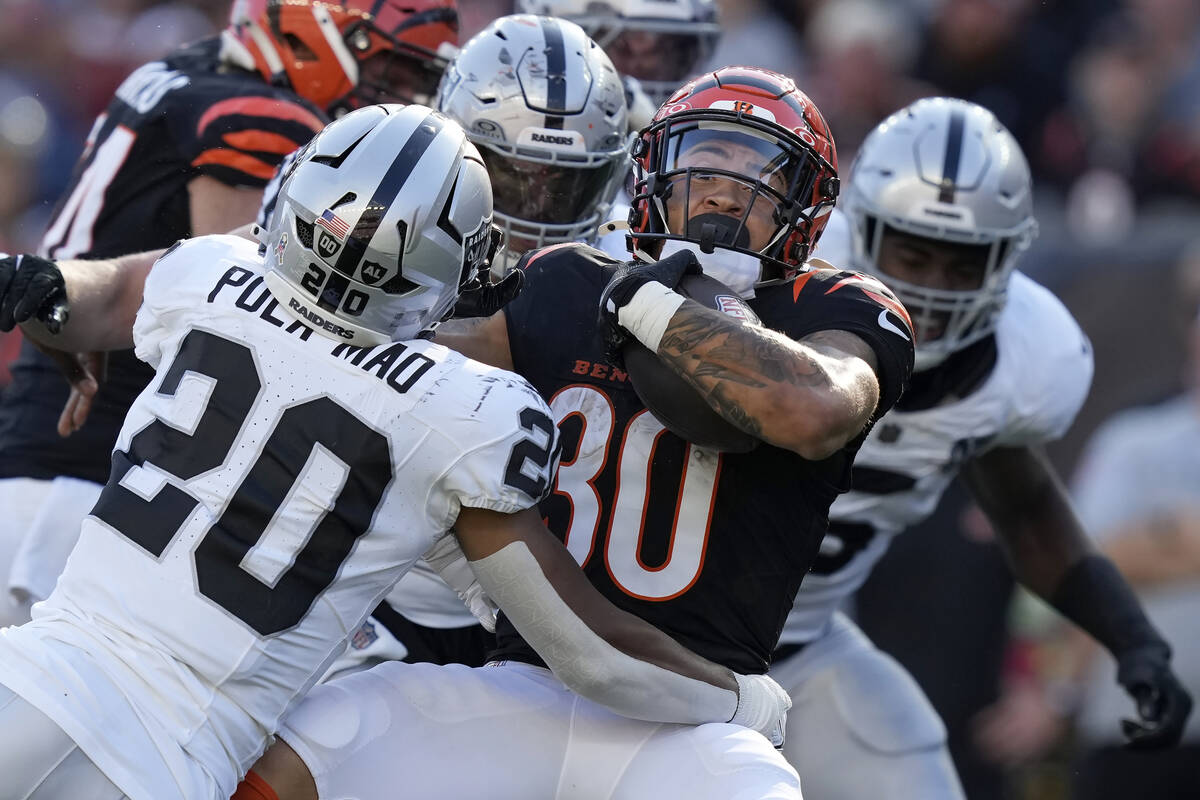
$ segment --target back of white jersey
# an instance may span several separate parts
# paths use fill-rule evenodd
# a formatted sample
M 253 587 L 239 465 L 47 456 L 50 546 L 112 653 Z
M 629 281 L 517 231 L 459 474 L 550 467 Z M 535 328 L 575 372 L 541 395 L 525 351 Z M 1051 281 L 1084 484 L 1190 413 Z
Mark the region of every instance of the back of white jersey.
M 352 632 L 407 568 L 455 521 L 462 505 L 512 512 L 534 505 L 549 485 L 556 455 L 556 431 L 546 405 L 523 380 L 422 340 L 358 349 L 316 332 L 320 309 L 307 310 L 308 325 L 282 311 L 266 289 L 255 245 L 233 237 L 208 237 L 185 243 L 163 258 L 151 273 L 135 328 L 137 354 L 159 370 L 156 379 L 132 406 L 117 444 L 112 475 L 53 594 L 38 610 L 29 631 L 7 638 L 20 648 L 55 649 L 54 639 L 82 651 L 144 719 L 170 764 L 174 747 L 210 770 L 227 797 L 291 704 L 305 693 Z M 65 715 L 81 725 L 104 722 L 89 715 L 96 698 L 62 700 L 51 682 L 41 697 L 28 697 L 58 721 Z M 22 669 L 22 657 L 0 646 L 0 680 Z M 154 797 L 193 796 L 188 786 L 148 785 Z M 110 752 L 92 760 L 123 759 L 118 736 Z
M 1072 422 L 1086 396 L 1093 372 L 1090 344 L 1071 315 L 1053 294 L 1021 273 L 1012 274 L 1008 299 L 995 331 L 996 361 L 989 375 L 965 397 L 911 412 L 895 407 L 877 423 L 855 458 L 852 490 L 836 499 L 830 510 L 830 528 L 813 567 L 803 581 L 780 641 L 786 643 L 808 642 L 819 635 L 841 603 L 861 586 L 895 534 L 929 516 L 964 462 L 994 446 L 1020 446 L 1045 442 L 1061 436 Z

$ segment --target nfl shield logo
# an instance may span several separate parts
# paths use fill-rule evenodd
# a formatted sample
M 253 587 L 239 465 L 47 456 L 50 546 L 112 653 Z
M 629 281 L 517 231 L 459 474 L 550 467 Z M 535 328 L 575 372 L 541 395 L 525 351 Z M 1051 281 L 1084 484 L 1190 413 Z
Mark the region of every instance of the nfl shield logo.
M 727 295 L 718 295 L 715 299 L 719 310 L 727 315 L 741 320 L 745 322 L 756 322 L 758 321 L 753 314 L 746 307 L 740 298 Z
M 353 649 L 360 650 L 366 649 L 378 639 L 378 634 L 370 620 L 365 620 L 351 637 L 350 644 Z

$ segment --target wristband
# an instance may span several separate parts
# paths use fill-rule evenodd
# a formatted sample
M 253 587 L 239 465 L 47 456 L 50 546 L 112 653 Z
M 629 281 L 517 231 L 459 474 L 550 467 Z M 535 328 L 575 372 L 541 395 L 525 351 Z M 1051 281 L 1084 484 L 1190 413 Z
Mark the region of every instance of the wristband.
M 653 352 L 657 353 L 660 342 L 671 319 L 686 298 L 658 281 L 648 281 L 633 294 L 628 303 L 617 310 L 617 322 L 634 337 Z
M 1089 554 L 1070 567 L 1063 576 L 1050 598 L 1053 606 L 1104 646 L 1116 657 L 1125 652 L 1142 647 L 1162 648 L 1169 655 L 1170 648 L 1146 616 L 1139 601 L 1121 574 L 1109 559 L 1097 554 Z

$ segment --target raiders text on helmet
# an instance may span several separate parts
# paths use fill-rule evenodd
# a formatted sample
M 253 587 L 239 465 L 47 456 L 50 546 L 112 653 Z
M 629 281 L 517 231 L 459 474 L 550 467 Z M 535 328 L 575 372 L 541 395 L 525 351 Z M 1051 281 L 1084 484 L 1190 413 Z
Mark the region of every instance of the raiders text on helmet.
M 482 159 L 455 122 L 422 105 L 365 107 L 334 121 L 305 146 L 284 181 L 274 213 L 261 238 L 265 246 L 268 286 L 284 308 L 337 338 L 362 346 L 413 337 L 450 313 L 462 287 L 478 277 L 489 261 L 493 244 L 491 189 Z
M 916 369 L 930 368 L 948 355 L 989 335 L 1005 302 L 1009 278 L 1021 253 L 1028 247 L 1037 231 L 1032 212 L 1032 184 L 1029 166 L 1016 140 L 987 109 L 966 101 L 949 98 L 925 98 L 889 116 L 866 137 L 851 168 L 843 205 L 853 228 L 855 268 L 881 276 L 909 310 L 917 332 Z M 986 268 L 980 288 L 964 291 L 928 288 L 879 274 L 878 260 L 881 238 L 887 229 L 943 242 L 989 246 Z M 921 337 L 923 328 L 941 331 L 936 338 Z
M 713 51 L 720 33 L 715 0 L 518 0 L 517 8 L 523 12 L 548 15 L 568 19 L 578 24 L 605 49 L 620 72 L 636 79 L 642 89 L 657 106 L 666 100 L 700 69 Z
M 465 44 L 447 70 L 439 91 L 438 109 L 461 124 L 483 155 L 494 187 L 496 220 L 508 236 L 508 264 L 523 251 L 552 243 L 591 239 L 605 217 L 629 164 L 625 99 L 619 77 L 603 50 L 573 22 L 524 14 L 499 18 Z

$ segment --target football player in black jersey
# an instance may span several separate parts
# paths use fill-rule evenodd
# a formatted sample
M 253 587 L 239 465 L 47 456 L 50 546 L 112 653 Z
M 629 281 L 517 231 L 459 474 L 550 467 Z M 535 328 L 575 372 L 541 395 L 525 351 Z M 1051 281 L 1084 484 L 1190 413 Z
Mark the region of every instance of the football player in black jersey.
M 41 254 L 56 258 L 101 258 L 165 247 L 186 236 L 226 232 L 254 220 L 265 185 L 282 157 L 307 141 L 332 116 L 361 104 L 387 99 L 425 99 L 433 90 L 444 66 L 438 47 L 457 40 L 457 16 L 453 0 L 347 0 L 338 5 L 300 0 L 238 0 L 228 29 L 139 68 L 120 86 L 106 111 L 96 120 L 68 190 L 58 204 L 42 243 Z M 112 355 L 104 384 L 94 396 L 74 394 L 58 425 L 65 436 L 91 412 L 89 423 L 64 440 L 55 435 L 55 416 L 69 394 L 51 358 L 25 342 L 0 406 L 0 504 L 7 512 L 0 522 L 0 584 L 9 584 L 9 565 L 15 557 L 12 588 L 26 603 L 12 603 L 6 590 L 0 598 L 0 625 L 28 619 L 28 604 L 49 594 L 80 522 L 108 477 L 110 452 L 127 407 L 153 373 L 126 351 Z M 89 390 L 94 387 L 69 355 L 55 354 Z
M 811 102 L 782 75 L 732 67 L 695 80 L 667 104 L 640 138 L 632 243 L 651 265 L 621 264 L 586 245 L 562 244 L 524 257 L 526 290 L 502 311 L 480 321 L 445 324 L 439 338 L 477 359 L 522 371 L 549 402 L 567 441 L 558 480 L 541 510 L 604 596 L 717 662 L 748 674 L 765 672 L 785 616 L 823 536 L 829 504 L 847 486 L 850 464 L 873 419 L 892 405 L 907 381 L 913 359 L 912 330 L 905 310 L 881 284 L 865 275 L 805 266 L 837 192 L 836 157 L 826 125 Z M 544 795 L 544 782 L 585 766 L 583 780 L 611 774 L 612 796 L 728 796 L 718 773 L 725 768 L 740 781 L 765 781 L 783 797 L 794 797 L 773 751 L 743 731 L 710 728 L 657 730 L 598 717 L 576 697 L 512 689 L 520 668 L 505 670 L 424 669 L 406 672 L 416 682 L 388 693 L 389 731 L 408 734 L 402 743 L 376 734 L 331 746 L 319 736 L 345 708 L 337 699 L 345 688 L 373 692 L 371 671 L 341 679 L 307 700 L 282 737 L 306 757 L 281 744 L 268 753 L 257 772 L 284 797 L 312 796 L 314 776 L 332 793 L 366 797 L 421 773 L 421 783 L 451 797 L 487 794 L 501 764 Z M 613 339 L 626 334 L 644 341 L 702 391 L 718 411 L 762 441 L 748 454 L 721 453 L 694 447 L 663 428 L 636 396 L 624 371 L 607 355 Z M 744 294 L 767 327 L 746 325 L 683 299 L 671 289 L 695 263 Z M 498 660 L 540 665 L 541 661 L 502 619 Z M 662 786 L 685 752 L 700 752 L 717 767 L 691 771 Z M 455 750 L 458 768 L 428 771 L 435 754 Z M 586 718 L 588 730 L 574 737 L 570 720 Z M 526 723 L 512 730 L 513 704 L 515 699 Z M 602 294 L 606 300 L 603 322 L 596 320 Z
M 529 253 L 522 260 L 526 288 L 491 318 L 444 323 L 437 338 L 473 357 L 523 373 L 551 405 L 565 442 L 558 479 L 541 511 L 605 597 L 715 661 L 745 672 L 764 672 L 797 588 L 817 551 L 832 498 L 845 489 L 854 453 L 877 415 L 891 406 L 907 382 L 914 352 L 907 312 L 881 284 L 863 274 L 805 267 L 838 190 L 832 139 L 818 111 L 788 78 L 761 70 L 729 67 L 691 82 L 679 92 L 640 136 L 632 242 L 648 263 L 621 264 L 587 245 L 565 243 Z M 357 737 L 332 747 L 323 733 L 338 723 L 340 691 L 369 690 L 371 671 L 349 676 L 311 693 L 273 748 L 254 770 L 284 798 L 314 796 L 313 775 L 324 791 L 356 797 L 380 796 L 390 786 L 453 747 L 457 766 L 419 779 L 445 796 L 481 795 L 498 770 L 521 772 L 534 787 L 563 776 L 606 783 L 609 797 L 723 797 L 717 766 L 694 776 L 671 761 L 688 748 L 699 748 L 714 765 L 736 765 L 736 733 L 600 724 L 580 702 L 522 695 L 510 688 L 512 662 L 543 664 L 501 616 L 495 660 L 508 668 L 421 672 L 419 685 L 393 687 L 406 701 L 389 702 L 393 735 L 389 740 Z M 668 432 L 643 406 L 610 349 L 619 336 L 635 336 L 681 373 L 721 414 L 762 441 L 752 452 L 737 454 L 700 449 Z M 727 284 L 742 283 L 765 327 L 747 325 L 682 298 L 672 289 L 697 263 Z M 513 713 L 521 713 L 521 732 L 510 729 Z

